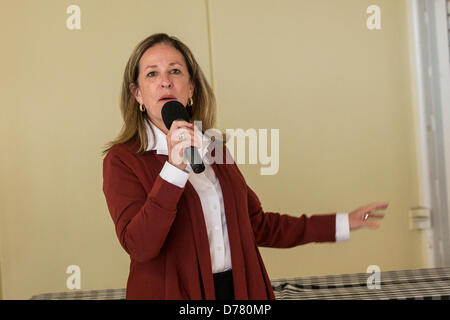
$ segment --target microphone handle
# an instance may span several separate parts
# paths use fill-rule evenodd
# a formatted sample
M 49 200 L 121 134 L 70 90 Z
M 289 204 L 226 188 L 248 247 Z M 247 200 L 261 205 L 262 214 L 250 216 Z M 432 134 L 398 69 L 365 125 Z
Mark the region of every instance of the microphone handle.
M 187 159 L 194 173 L 198 174 L 204 171 L 205 167 L 202 160 L 198 150 L 195 146 L 191 146 L 189 147 L 184 149 L 184 155 Z

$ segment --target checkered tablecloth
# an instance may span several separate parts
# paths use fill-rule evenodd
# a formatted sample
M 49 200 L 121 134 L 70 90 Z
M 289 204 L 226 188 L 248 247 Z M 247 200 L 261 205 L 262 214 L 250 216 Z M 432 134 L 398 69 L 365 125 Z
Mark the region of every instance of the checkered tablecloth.
M 393 299 L 421 299 L 450 300 L 450 268 L 434 268 L 380 272 L 380 288 L 369 289 L 368 279 L 371 275 L 367 273 L 346 274 L 322 276 L 276 279 L 271 280 L 276 300 L 306 300 L 310 299 L 323 300 L 347 300 L 356 299 L 360 300 Z M 118 300 L 125 299 L 125 288 L 118 289 L 93 290 L 38 294 L 31 297 L 32 300 Z
M 367 273 L 346 274 L 323 276 L 281 279 L 271 280 L 276 299 L 283 300 L 305 300 L 309 299 L 326 300 L 375 300 L 424 299 L 449 300 L 450 296 L 450 268 L 434 268 L 430 269 L 423 269 L 380 272 L 380 277 L 379 290 L 374 284 L 369 282 L 371 289 L 369 288 L 368 279 L 371 275 Z

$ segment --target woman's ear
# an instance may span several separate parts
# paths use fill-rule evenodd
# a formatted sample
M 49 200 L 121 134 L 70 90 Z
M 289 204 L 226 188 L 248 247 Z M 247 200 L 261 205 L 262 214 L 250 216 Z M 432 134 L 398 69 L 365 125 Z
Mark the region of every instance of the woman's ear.
M 135 83 L 130 83 L 129 87 L 130 91 L 133 95 L 139 104 L 143 104 L 143 101 L 141 93 L 139 87 L 137 87 Z

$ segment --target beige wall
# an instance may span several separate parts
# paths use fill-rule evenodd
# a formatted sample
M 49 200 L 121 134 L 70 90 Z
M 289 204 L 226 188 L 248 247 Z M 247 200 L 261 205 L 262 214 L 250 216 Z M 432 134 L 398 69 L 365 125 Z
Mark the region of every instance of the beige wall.
M 382 10 L 382 30 L 370 31 L 365 27 L 366 9 L 373 2 L 364 0 L 280 1 L 267 0 L 113 1 L 75 1 L 81 8 L 81 31 L 69 31 L 66 27 L 66 9 L 73 1 L 41 0 L 2 0 L 0 10 L 1 67 L 3 76 L 0 81 L 2 115 L 1 122 L 0 246 L 1 282 L 5 299 L 26 299 L 37 293 L 66 291 L 67 265 L 80 265 L 82 289 L 120 288 L 126 285 L 129 258 L 118 243 L 102 192 L 102 146 L 117 134 L 121 126 L 118 99 L 123 69 L 133 46 L 154 32 L 165 32 L 180 37 L 192 50 L 214 87 L 218 102 L 218 128 L 274 128 L 280 130 L 280 168 L 275 176 L 260 176 L 261 165 L 240 165 L 249 184 L 258 194 L 265 210 L 297 215 L 351 210 L 374 201 L 390 201 L 390 206 L 382 228 L 377 231 L 363 230 L 352 233 L 350 243 L 315 244 L 289 249 L 260 249 L 271 278 L 343 273 L 364 272 L 368 265 L 375 264 L 386 270 L 424 267 L 419 233 L 408 231 L 407 210 L 417 202 L 410 80 L 405 0 L 376 1 Z

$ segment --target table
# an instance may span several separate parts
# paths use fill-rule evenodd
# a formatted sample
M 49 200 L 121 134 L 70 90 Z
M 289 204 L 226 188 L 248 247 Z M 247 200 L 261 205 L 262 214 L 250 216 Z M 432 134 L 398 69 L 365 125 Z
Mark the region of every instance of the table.
M 380 278 L 379 289 L 370 289 L 367 282 L 371 274 L 365 273 L 289 278 L 273 279 L 271 283 L 277 300 L 378 300 L 392 300 L 415 299 L 450 300 L 450 267 L 445 268 L 435 268 L 393 271 L 386 271 L 379 274 Z M 125 299 L 126 288 L 93 290 L 81 290 L 69 292 L 45 293 L 32 296 L 30 300 L 118 300 Z

